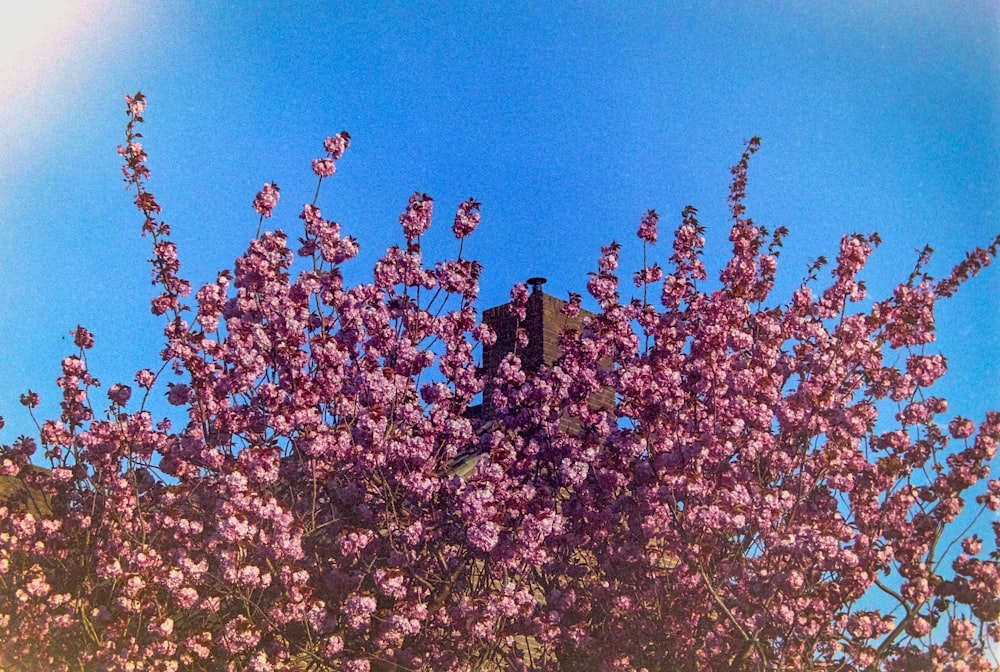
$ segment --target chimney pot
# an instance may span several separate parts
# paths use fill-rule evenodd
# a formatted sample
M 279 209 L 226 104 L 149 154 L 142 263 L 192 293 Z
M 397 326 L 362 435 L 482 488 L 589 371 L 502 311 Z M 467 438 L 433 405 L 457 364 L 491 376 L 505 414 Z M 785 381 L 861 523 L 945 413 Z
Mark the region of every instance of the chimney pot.
M 532 294 L 537 293 L 541 291 L 542 285 L 546 283 L 547 279 L 543 277 L 532 277 L 527 280 L 527 284 L 532 287 Z

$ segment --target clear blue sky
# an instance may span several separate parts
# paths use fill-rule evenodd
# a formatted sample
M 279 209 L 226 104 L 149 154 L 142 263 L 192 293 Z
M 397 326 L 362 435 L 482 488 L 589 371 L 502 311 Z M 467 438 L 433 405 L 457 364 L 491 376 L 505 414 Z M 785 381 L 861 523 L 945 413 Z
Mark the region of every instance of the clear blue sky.
M 880 232 L 885 242 L 873 259 L 866 278 L 877 297 L 910 272 L 917 249 L 928 243 L 939 251 L 933 269 L 942 276 L 967 248 L 988 243 L 1000 229 L 1000 16 L 995 2 L 846 2 L 538 3 L 559 8 L 512 3 L 313 3 L 49 2 L 36 0 L 6 14 L 0 30 L 0 414 L 8 420 L 0 442 L 8 443 L 32 426 L 16 398 L 29 387 L 43 394 L 43 415 L 56 415 L 58 361 L 74 349 L 67 332 L 79 322 L 97 335 L 89 363 L 106 386 L 158 361 L 162 324 L 149 313 L 148 241 L 139 237 L 140 220 L 121 181 L 116 146 L 122 140 L 124 95 L 140 89 L 150 97 L 145 132 L 155 193 L 180 247 L 183 274 L 198 286 L 231 265 L 257 227 L 251 201 L 263 182 L 275 180 L 283 189 L 274 224 L 294 232 L 300 206 L 312 196 L 311 162 L 327 135 L 346 128 L 355 140 L 324 190 L 320 206 L 362 243 L 362 257 L 351 267 L 352 279 L 366 280 L 373 260 L 399 238 L 398 215 L 415 189 L 435 197 L 436 223 L 424 244 L 429 256 L 455 252 L 448 227 L 456 204 L 472 195 L 482 202 L 483 223 L 466 249 L 485 264 L 482 308 L 503 302 L 511 285 L 535 274 L 549 277 L 548 292 L 582 291 L 602 245 L 615 238 L 625 244 L 623 270 L 629 275 L 641 258 L 634 231 L 647 208 L 661 212 L 665 238 L 657 252 L 666 261 L 670 235 L 686 203 L 697 206 L 708 229 L 708 264 L 719 269 L 727 253 L 727 173 L 749 136 L 762 135 L 764 145 L 750 167 L 749 212 L 764 226 L 790 228 L 782 265 L 785 288 L 798 284 L 810 258 L 835 255 L 840 236 L 848 231 Z M 992 267 L 940 310 L 940 347 L 952 366 L 944 385 L 954 410 L 978 419 L 987 408 L 1000 408 L 1000 268 Z

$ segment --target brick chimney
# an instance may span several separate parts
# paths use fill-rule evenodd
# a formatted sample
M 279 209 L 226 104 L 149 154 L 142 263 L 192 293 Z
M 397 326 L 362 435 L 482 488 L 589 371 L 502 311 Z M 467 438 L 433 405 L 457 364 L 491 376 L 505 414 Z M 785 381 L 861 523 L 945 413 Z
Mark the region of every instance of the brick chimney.
M 482 367 L 485 383 L 482 405 L 467 410 L 467 415 L 488 423 L 494 415 L 491 403 L 493 388 L 492 382 L 501 363 L 508 354 L 515 353 L 521 358 L 523 368 L 529 375 L 543 366 L 553 365 L 562 355 L 558 340 L 560 332 L 568 329 L 581 330 L 585 318 L 594 314 L 582 309 L 577 316 L 566 316 L 562 311 L 567 302 L 544 293 L 541 286 L 547 281 L 541 277 L 528 278 L 527 284 L 531 287 L 523 322 L 505 304 L 488 309 L 482 312 L 482 321 L 493 329 L 497 337 L 493 346 L 484 346 Z M 450 468 L 450 472 L 466 479 L 473 471 L 480 456 L 477 452 L 457 456 Z M 590 400 L 591 407 L 610 409 L 614 406 L 614 391 L 606 390 L 593 395 Z M 577 418 L 564 416 L 561 421 L 562 429 L 578 433 L 582 429 Z M 528 339 L 527 346 L 518 346 L 518 330 L 523 330 Z
M 486 380 L 481 417 L 492 418 L 491 399 L 493 390 L 492 381 L 502 360 L 513 351 L 521 358 L 523 369 L 527 372 L 537 371 L 540 367 L 553 365 L 562 354 L 559 344 L 559 334 L 566 329 L 581 330 L 585 318 L 594 314 L 584 310 L 574 317 L 561 312 L 568 302 L 545 293 L 542 288 L 546 281 L 544 277 L 533 277 L 526 280 L 531 289 L 527 302 L 525 319 L 521 322 L 506 304 L 485 310 L 482 315 L 483 322 L 492 328 L 498 337 L 494 345 L 483 349 L 483 373 Z M 595 395 L 594 405 L 610 407 L 613 403 L 613 394 Z M 517 343 L 518 330 L 523 330 L 527 338 L 527 345 L 521 348 Z

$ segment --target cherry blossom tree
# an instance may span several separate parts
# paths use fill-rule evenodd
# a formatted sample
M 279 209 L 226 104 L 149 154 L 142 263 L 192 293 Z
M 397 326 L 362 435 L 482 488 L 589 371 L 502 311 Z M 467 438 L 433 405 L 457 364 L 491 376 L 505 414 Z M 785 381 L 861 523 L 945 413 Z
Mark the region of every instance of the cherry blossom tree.
M 358 242 L 321 214 L 318 196 L 351 142 L 346 131 L 325 139 L 325 155 L 311 164 L 319 185 L 295 235 L 265 228 L 280 200 L 279 186 L 266 183 L 254 202 L 259 232 L 233 267 L 193 293 L 154 194 L 139 131 L 147 103 L 141 93 L 129 97 L 123 172 L 153 248 L 154 313 L 165 320 L 163 362 L 103 389 L 86 364 L 94 339 L 82 326 L 73 331 L 77 352 L 62 361 L 62 415 L 0 450 L 0 471 L 14 487 L 0 505 L 0 662 L 2 670 L 844 670 L 993 670 L 1000 617 L 999 522 L 964 530 L 958 517 L 1000 509 L 1000 483 L 988 475 L 1000 438 L 1000 412 L 979 421 L 949 415 L 946 401 L 930 394 L 947 363 L 934 349 L 934 307 L 995 257 L 1000 240 L 972 252 L 942 281 L 926 274 L 929 249 L 891 296 L 870 301 L 858 276 L 879 237 L 845 235 L 827 285 L 820 281 L 823 259 L 784 303 L 771 297 L 784 230 L 769 232 L 747 217 L 743 203 L 754 138 L 731 172 L 732 255 L 714 286 L 700 257 L 706 240 L 694 207 L 685 208 L 663 267 L 653 261 L 660 217 L 650 210 L 639 225 L 644 264 L 632 277 L 641 299 L 621 299 L 618 244 L 605 247 L 586 289 L 599 309 L 561 336 L 562 358 L 531 372 L 511 352 L 491 382 L 488 420 L 472 412 L 484 389 L 475 350 L 497 338 L 475 311 L 481 265 L 463 257 L 461 243 L 479 223 L 478 202 L 460 203 L 451 229 L 459 244 L 455 258 L 433 263 L 422 258 L 421 241 L 431 224 L 434 201 L 414 193 L 400 217 L 404 244 L 387 249 L 369 283 L 347 286 L 341 269 L 358 253 Z M 174 422 L 154 419 L 146 404 L 161 393 L 179 410 Z M 518 285 L 508 308 L 523 320 L 528 290 Z M 456 460 L 479 456 L 470 475 L 456 476 Z M 581 298 L 573 294 L 563 310 L 579 315 Z M 39 405 L 34 392 L 21 396 L 29 410 Z M 615 404 L 592 403 L 610 389 Z

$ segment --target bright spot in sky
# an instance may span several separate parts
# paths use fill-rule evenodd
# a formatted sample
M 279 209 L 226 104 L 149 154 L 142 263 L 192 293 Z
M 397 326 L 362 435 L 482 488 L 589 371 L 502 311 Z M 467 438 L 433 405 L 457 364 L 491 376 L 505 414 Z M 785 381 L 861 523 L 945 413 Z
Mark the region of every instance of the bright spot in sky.
M 18 2 L 5 6 L 3 20 L 0 24 L 0 90 L 5 93 L 34 86 L 47 70 L 53 67 L 71 44 L 74 28 L 81 25 L 80 17 L 89 8 L 87 3 L 62 0 L 42 0 L 33 2 Z
M 0 121 L 0 189 L 7 173 L 22 166 L 22 158 L 37 149 L 38 143 L 61 121 L 104 62 L 117 34 L 115 28 L 123 12 L 106 0 L 18 0 L 4 4 L 0 21 Z

